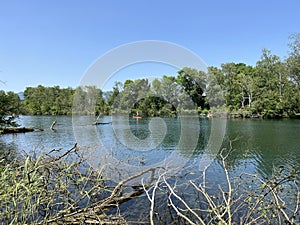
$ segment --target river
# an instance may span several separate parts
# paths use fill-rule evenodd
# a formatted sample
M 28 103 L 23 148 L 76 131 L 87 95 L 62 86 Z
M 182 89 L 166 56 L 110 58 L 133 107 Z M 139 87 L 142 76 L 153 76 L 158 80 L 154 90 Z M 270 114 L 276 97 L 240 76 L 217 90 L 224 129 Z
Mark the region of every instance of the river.
M 198 164 L 207 152 L 206 148 L 209 142 L 209 138 L 214 131 L 211 129 L 212 121 L 205 118 L 195 121 L 195 119 L 183 120 L 171 118 L 160 119 L 151 125 L 151 118 L 134 119 L 122 116 L 120 123 L 120 118 L 113 118 L 108 116 L 100 117 L 98 121 L 105 123 L 113 121 L 114 123 L 92 126 L 97 117 L 81 116 L 74 117 L 68 116 L 22 116 L 18 119 L 21 126 L 41 128 L 45 130 L 21 134 L 8 134 L 0 136 L 0 147 L 30 154 L 39 154 L 54 149 L 62 148 L 67 150 L 73 147 L 75 142 L 88 153 L 90 162 L 94 166 L 103 164 L 107 159 L 106 155 L 112 156 L 114 164 L 117 160 L 119 170 L 129 168 L 132 174 L 136 170 L 168 163 L 169 167 L 175 160 L 181 164 L 194 166 Z M 272 176 L 274 168 L 282 167 L 287 168 L 300 168 L 300 120 L 268 120 L 250 119 L 244 120 L 232 119 L 221 122 L 227 126 L 224 126 L 224 132 L 219 149 L 233 149 L 229 156 L 228 165 L 229 172 L 237 175 L 244 172 L 257 174 L 264 179 Z M 214 183 L 221 183 L 224 178 L 217 159 L 211 158 L 211 171 L 207 174 Z M 178 147 L 180 140 L 189 145 L 195 140 L 195 132 L 197 137 L 197 144 L 190 149 Z M 58 121 L 53 131 L 48 128 L 54 120 Z M 111 179 L 121 179 L 112 175 Z M 110 174 L 115 168 L 110 168 Z M 132 204 L 125 207 L 135 207 Z M 184 136 L 182 132 L 189 132 Z M 157 130 L 151 133 L 152 128 Z M 135 142 L 130 144 L 127 140 Z M 149 149 L 143 147 L 150 145 Z M 174 168 L 178 166 L 175 161 Z M 184 142 L 185 137 L 189 140 Z M 127 127 L 129 130 L 123 132 Z M 155 132 L 160 134 L 155 136 Z M 150 142 L 146 137 L 150 137 Z M 136 141 L 133 136 L 138 138 Z

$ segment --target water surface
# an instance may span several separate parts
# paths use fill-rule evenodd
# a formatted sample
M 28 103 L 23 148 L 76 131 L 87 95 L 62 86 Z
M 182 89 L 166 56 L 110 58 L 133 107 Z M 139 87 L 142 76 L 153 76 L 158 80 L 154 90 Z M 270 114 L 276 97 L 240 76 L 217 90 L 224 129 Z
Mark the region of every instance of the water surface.
M 0 136 L 0 142 L 3 148 L 8 148 L 29 153 L 32 152 L 45 152 L 57 148 L 70 149 L 77 141 L 74 134 L 74 130 L 79 133 L 80 145 L 85 147 L 96 148 L 104 147 L 113 151 L 116 158 L 126 160 L 131 164 L 136 165 L 140 163 L 140 158 L 143 157 L 145 164 L 153 164 L 165 159 L 173 151 L 178 150 L 177 146 L 180 138 L 181 126 L 180 119 L 168 118 L 164 118 L 167 128 L 167 132 L 161 144 L 154 149 L 147 151 L 136 151 L 123 145 L 119 137 L 117 137 L 111 124 L 94 126 L 91 125 L 97 118 L 86 116 L 73 118 L 76 122 L 72 121 L 72 117 L 68 116 L 23 116 L 19 118 L 19 122 L 22 126 L 42 128 L 45 131 L 20 134 L 8 134 Z M 264 175 L 270 175 L 272 172 L 272 168 L 280 165 L 291 166 L 297 166 L 300 162 L 300 120 L 227 120 L 226 133 L 223 141 L 222 148 L 229 148 L 231 143 L 234 150 L 230 155 L 231 163 L 231 169 L 238 170 L 246 170 Z M 206 119 L 200 119 L 200 132 L 198 146 L 193 150 L 192 154 L 188 154 L 181 149 L 180 156 L 183 157 L 200 158 L 209 139 L 211 121 Z M 139 138 L 144 139 L 150 134 L 148 126 L 150 119 L 133 119 L 129 118 L 131 132 Z M 109 122 L 113 119 L 107 116 L 99 119 L 98 122 Z M 57 120 L 57 124 L 54 131 L 50 130 L 49 128 L 53 120 Z
M 11 149 L 29 154 L 38 154 L 54 149 L 62 148 L 67 150 L 73 147 L 76 142 L 86 153 L 94 166 L 101 166 L 110 156 L 115 161 L 110 161 L 110 175 L 116 171 L 122 171 L 121 164 L 137 170 L 156 165 L 164 164 L 166 159 L 176 152 L 174 159 L 179 163 L 183 162 L 187 166 L 197 169 L 197 165 L 203 156 L 211 133 L 211 120 L 201 118 L 197 124 L 194 119 L 184 121 L 191 135 L 199 129 L 198 142 L 195 149 L 177 148 L 181 137 L 182 124 L 180 119 L 168 118 L 163 118 L 167 131 L 162 141 L 153 149 L 144 151 L 133 149 L 125 145 L 123 138 L 127 138 L 125 130 L 121 137 L 116 134 L 115 129 L 123 130 L 124 123 L 115 123 L 95 126 L 91 125 L 96 121 L 96 117 L 84 116 L 79 117 L 61 116 L 21 116 L 18 122 L 23 126 L 40 128 L 45 130 L 21 134 L 8 134 L 0 136 L 0 147 L 4 149 Z M 273 169 L 278 167 L 289 168 L 300 168 L 300 120 L 256 120 L 248 119 L 246 120 L 227 120 L 225 136 L 220 149 L 231 149 L 232 151 L 227 160 L 227 168 L 233 176 L 238 175 L 244 172 L 257 174 L 264 178 L 272 177 Z M 124 205 L 123 209 L 129 219 L 136 218 L 137 212 L 142 219 L 149 214 L 149 202 L 145 196 L 138 200 L 134 199 Z M 146 140 L 151 133 L 149 127 L 150 118 L 135 119 L 124 117 L 119 121 L 129 121 L 130 132 L 141 140 Z M 216 158 L 207 172 L 207 179 L 213 187 L 224 182 L 224 173 L 220 165 L 220 161 Z M 98 122 L 110 122 L 113 118 L 107 116 L 99 118 Z M 193 173 L 189 179 L 196 179 L 202 175 L 201 171 Z M 54 131 L 48 129 L 54 120 L 58 120 Z M 163 211 L 166 206 L 161 206 Z

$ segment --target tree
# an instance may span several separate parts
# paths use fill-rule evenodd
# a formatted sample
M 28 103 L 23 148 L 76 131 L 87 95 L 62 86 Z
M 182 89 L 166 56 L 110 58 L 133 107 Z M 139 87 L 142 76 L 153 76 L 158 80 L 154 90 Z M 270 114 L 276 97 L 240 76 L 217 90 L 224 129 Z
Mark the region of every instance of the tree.
M 298 88 L 299 88 L 300 82 L 300 33 L 297 33 L 292 35 L 288 38 L 292 41 L 289 44 L 290 51 L 289 52 L 289 57 L 287 58 L 287 62 L 289 74 L 289 78 L 295 83 Z
M 98 90 L 98 95 L 96 101 L 95 111 L 96 115 L 105 115 L 109 114 L 109 107 L 105 100 L 103 96 L 103 91 L 99 89 Z
M 145 111 L 142 113 L 147 113 L 143 107 L 142 109 L 142 105 L 143 99 L 146 99 L 150 94 L 150 87 L 149 83 L 147 79 L 136 79 L 138 80 L 130 81 L 126 81 L 123 89 L 119 94 L 119 95 L 117 99 L 118 108 L 114 103 L 114 108 L 118 111 L 126 112 L 135 111 Z
M 122 83 L 120 82 L 116 82 L 113 88 L 113 90 L 110 94 L 107 99 L 107 103 L 111 113 L 113 112 L 113 106 L 118 107 L 118 98 L 117 98 L 120 92 L 122 85 Z
M 263 48 L 261 60 L 257 62 L 256 69 L 256 100 L 254 105 L 256 112 L 261 114 L 266 117 L 280 117 L 283 113 L 283 103 L 282 99 L 283 89 L 283 83 L 287 83 L 284 73 L 284 66 L 279 57 L 270 53 L 272 52 Z
M 198 70 L 186 67 L 178 71 L 178 75 L 176 81 L 183 86 L 184 91 L 189 95 L 192 100 L 197 106 L 198 107 L 203 109 L 203 108 L 207 107 L 205 101 L 205 96 L 203 95 L 206 88 L 206 83 L 207 81 L 205 72 L 201 71 L 196 71 Z
M 32 115 L 68 115 L 72 113 L 72 110 L 74 91 L 72 88 L 60 88 L 59 86 L 49 87 L 45 87 L 41 85 L 35 87 L 27 87 L 24 92 L 24 100 L 22 106 L 25 113 Z
M 15 93 L 11 92 L 6 92 L 2 90 L 0 90 L 0 128 L 14 126 L 18 126 L 18 124 L 14 121 L 17 115 L 19 114 L 20 110 L 20 105 L 21 105 L 19 96 Z
M 208 81 L 208 85 L 206 89 L 206 98 L 207 104 L 209 108 L 214 107 L 221 107 L 225 105 L 225 101 L 224 94 L 225 90 L 224 81 L 224 76 L 222 72 L 219 68 L 215 67 L 208 67 L 208 73 L 207 77 Z
M 290 101 L 287 102 L 287 104 L 290 104 L 290 110 L 292 114 L 296 114 L 300 113 L 300 33 L 295 33 L 297 34 L 294 34 L 289 37 L 291 41 L 289 44 L 290 52 L 289 50 L 289 55 L 286 61 L 287 64 L 288 78 L 292 83 L 289 85 L 291 90 L 290 95 Z
M 256 70 L 251 66 L 247 66 L 246 64 L 242 63 L 238 63 L 237 65 L 236 63 L 237 73 L 234 79 L 234 85 L 236 93 L 234 93 L 236 97 L 236 103 L 235 108 L 238 109 L 247 107 L 250 108 L 254 96 L 255 84 L 254 71 Z
M 227 107 L 231 110 L 237 110 L 241 108 L 244 108 L 246 99 L 250 102 L 252 101 L 252 87 L 251 67 L 247 66 L 243 63 L 227 63 L 221 65 L 222 71 L 224 75 L 224 87 L 223 85 L 225 95 L 225 99 Z
M 176 78 L 171 76 L 163 76 L 162 80 L 161 78 L 160 92 L 160 96 L 168 103 L 166 104 L 165 105 L 163 111 L 169 115 L 170 115 L 178 109 L 179 109 L 180 105 L 180 103 L 184 101 L 183 94 L 182 86 L 180 85 L 176 82 Z
M 56 99 L 55 104 L 55 108 L 58 110 L 52 110 L 52 115 L 57 114 L 68 115 L 72 115 L 73 99 L 75 91 L 72 88 L 68 87 L 69 88 L 64 88 L 59 91 L 59 95 Z

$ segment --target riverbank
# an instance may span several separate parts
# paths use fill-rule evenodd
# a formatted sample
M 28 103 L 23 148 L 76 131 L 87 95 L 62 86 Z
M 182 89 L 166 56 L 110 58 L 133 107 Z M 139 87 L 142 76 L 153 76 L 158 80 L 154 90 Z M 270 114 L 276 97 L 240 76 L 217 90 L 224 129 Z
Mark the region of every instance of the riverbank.
M 226 108 L 221 107 L 219 108 L 213 108 L 208 112 L 206 114 L 208 118 L 220 118 L 235 119 L 239 118 L 240 119 L 300 119 L 300 113 L 292 113 L 288 114 L 284 113 L 280 114 L 274 112 L 268 111 L 260 113 L 258 113 L 252 110 L 247 109 L 231 110 L 226 109 Z

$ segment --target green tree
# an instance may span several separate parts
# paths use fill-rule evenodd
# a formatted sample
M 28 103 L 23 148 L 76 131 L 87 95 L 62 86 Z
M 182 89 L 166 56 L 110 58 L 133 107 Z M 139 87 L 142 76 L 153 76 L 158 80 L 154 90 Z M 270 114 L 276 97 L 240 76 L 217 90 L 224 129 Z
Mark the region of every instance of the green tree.
M 119 103 L 119 99 L 118 96 L 121 90 L 122 86 L 123 86 L 121 82 L 116 82 L 113 88 L 113 90 L 109 95 L 107 98 L 107 102 L 109 109 L 112 114 L 113 111 L 113 107 L 118 108 Z
M 208 67 L 207 81 L 208 85 L 206 89 L 206 98 L 207 104 L 209 108 L 217 107 L 221 107 L 225 106 L 225 99 L 224 95 L 225 91 L 224 79 L 224 75 L 220 69 L 216 67 Z
M 279 57 L 271 54 L 270 50 L 263 49 L 262 54 L 261 60 L 257 62 L 256 69 L 256 96 L 254 104 L 254 107 L 257 113 L 261 114 L 265 117 L 280 117 L 283 113 L 283 109 L 284 107 L 282 99 L 283 91 L 283 85 L 286 81 L 284 74 L 284 66 Z
M 55 104 L 55 109 L 57 109 L 57 111 L 53 110 L 52 112 L 54 112 L 51 114 L 57 114 L 59 113 L 63 115 L 72 115 L 73 99 L 75 91 L 71 88 L 69 87 L 60 90 L 59 95 L 56 99 Z
M 207 81 L 205 72 L 201 71 L 196 71 L 198 70 L 186 67 L 178 71 L 178 75 L 176 81 L 183 86 L 183 89 L 190 97 L 197 107 L 204 109 L 206 106 L 207 108 L 205 99 L 204 92 L 206 88 L 206 83 Z
M 243 79 L 247 78 L 243 72 L 246 66 L 245 64 L 241 63 L 235 64 L 237 63 L 226 63 L 221 65 L 221 69 L 224 76 L 224 92 L 226 104 L 230 111 L 231 110 L 236 110 L 241 108 L 244 102 L 243 100 L 244 98 L 244 90 L 243 83 L 245 83 Z
M 286 59 L 287 67 L 288 79 L 292 82 L 289 86 L 290 90 L 291 89 L 288 104 L 290 104 L 290 108 L 291 114 L 299 114 L 300 112 L 300 33 L 297 33 L 292 35 L 288 38 L 292 41 L 289 44 L 289 49 L 290 49 L 288 58 Z
M 105 100 L 103 96 L 103 91 L 99 89 L 98 90 L 98 95 L 96 101 L 96 106 L 95 111 L 96 115 L 105 115 L 109 114 L 109 107 Z
M 22 106 L 25 113 L 32 115 L 67 115 L 71 114 L 72 110 L 74 91 L 72 88 L 60 88 L 59 86 L 49 87 L 45 87 L 41 85 L 35 87 L 27 87 L 24 92 L 24 100 Z
M 290 51 L 289 52 L 289 57 L 287 58 L 288 70 L 289 74 L 289 78 L 295 83 L 298 88 L 300 84 L 300 33 L 297 33 L 292 35 L 288 38 L 292 41 L 289 44 Z
M 118 106 L 118 110 L 125 112 L 130 112 L 131 110 L 135 111 L 144 110 L 141 105 L 143 101 L 143 99 L 145 99 L 149 96 L 150 92 L 150 87 L 149 83 L 147 79 L 138 79 L 131 82 L 132 81 L 129 82 L 127 81 L 122 91 L 119 93 L 118 100 L 119 105 Z M 116 105 L 113 106 L 116 108 Z M 142 112 L 145 113 L 147 112 Z
M 12 126 L 18 126 L 18 124 L 14 121 L 17 115 L 19 114 L 20 110 L 20 99 L 18 95 L 18 94 L 11 92 L 4 93 L 6 92 L 2 90 L 0 90 L 0 128 Z
M 255 70 L 254 68 L 243 63 L 237 63 L 239 64 L 235 64 L 236 69 L 236 73 L 234 77 L 233 78 L 233 87 L 231 90 L 234 97 L 234 101 L 232 107 L 235 109 L 239 109 L 247 107 L 250 108 L 254 96 L 255 84 L 255 80 L 254 76 L 255 74 Z

